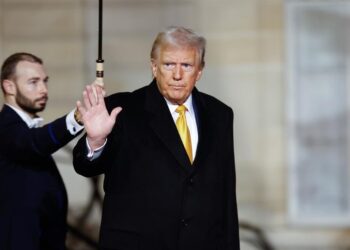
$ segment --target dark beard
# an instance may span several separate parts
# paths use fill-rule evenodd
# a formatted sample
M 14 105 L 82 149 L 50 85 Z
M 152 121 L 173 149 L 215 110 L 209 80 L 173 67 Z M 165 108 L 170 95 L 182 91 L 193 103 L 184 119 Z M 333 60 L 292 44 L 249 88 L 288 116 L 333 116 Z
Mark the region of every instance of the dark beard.
M 47 105 L 44 105 L 40 107 L 35 107 L 35 102 L 41 100 L 41 97 L 40 99 L 36 99 L 33 101 L 30 100 L 26 97 L 19 91 L 17 91 L 16 102 L 18 106 L 26 112 L 35 116 L 37 112 L 40 112 L 44 110 L 46 106 Z M 48 98 L 46 97 L 48 96 L 44 97 L 42 98 Z

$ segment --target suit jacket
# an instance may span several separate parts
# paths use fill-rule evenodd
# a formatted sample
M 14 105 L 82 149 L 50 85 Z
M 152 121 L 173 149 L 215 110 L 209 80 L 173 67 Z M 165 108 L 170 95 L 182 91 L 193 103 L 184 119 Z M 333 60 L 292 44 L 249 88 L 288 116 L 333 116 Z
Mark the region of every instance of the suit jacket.
M 65 249 L 67 198 L 65 187 L 51 154 L 67 143 L 74 137 L 66 128 L 65 116 L 41 128 L 30 129 L 15 111 L 5 104 L 0 114 L 0 250 L 60 250 Z
M 196 156 L 192 166 L 188 158 L 165 100 L 158 90 L 156 83 L 152 82 L 149 86 L 144 87 L 131 93 L 118 93 L 107 98 L 106 102 L 109 110 L 119 105 L 124 109 L 119 115 L 115 126 L 108 138 L 107 143 L 100 157 L 92 161 L 86 159 L 86 145 L 84 137 L 79 141 L 73 152 L 75 170 L 86 177 L 104 173 L 105 177 L 104 185 L 105 195 L 100 234 L 100 249 L 131 250 L 239 250 L 239 239 L 235 189 L 235 181 L 233 143 L 233 113 L 231 109 L 216 99 L 195 89 L 192 93 L 197 120 L 199 139 Z

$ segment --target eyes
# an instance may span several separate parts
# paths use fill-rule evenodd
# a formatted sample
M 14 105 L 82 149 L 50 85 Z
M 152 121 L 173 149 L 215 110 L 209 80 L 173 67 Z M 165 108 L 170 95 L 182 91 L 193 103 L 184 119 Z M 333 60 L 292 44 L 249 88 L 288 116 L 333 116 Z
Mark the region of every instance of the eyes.
M 31 85 L 36 85 L 38 82 L 39 81 L 35 79 L 31 79 L 27 82 Z
M 181 67 L 183 71 L 188 72 L 189 72 L 193 71 L 194 65 L 187 63 L 181 63 L 180 66 Z M 175 63 L 167 63 L 167 62 L 162 64 L 163 68 L 168 71 L 173 71 L 177 66 L 177 64 Z
M 46 87 L 48 83 L 48 78 L 46 78 L 42 80 L 39 78 L 31 78 L 27 81 L 29 85 L 34 87 L 35 86 L 39 85 L 39 83 L 43 82 Z

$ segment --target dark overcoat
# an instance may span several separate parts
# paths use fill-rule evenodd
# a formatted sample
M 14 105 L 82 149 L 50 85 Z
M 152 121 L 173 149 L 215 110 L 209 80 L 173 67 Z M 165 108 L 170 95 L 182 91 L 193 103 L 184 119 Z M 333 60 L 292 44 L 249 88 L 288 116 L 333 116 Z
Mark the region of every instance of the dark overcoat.
M 105 195 L 100 233 L 100 249 L 129 250 L 239 250 L 239 239 L 235 187 L 235 168 L 233 144 L 233 110 L 216 99 L 195 89 L 192 92 L 194 109 L 196 114 L 199 138 L 196 156 L 192 166 L 188 158 L 165 100 L 154 81 L 149 85 L 130 93 L 118 93 L 106 98 L 106 104 L 109 111 L 118 106 L 124 108 L 117 118 L 116 124 L 108 138 L 107 143 L 100 157 L 92 161 L 88 161 L 85 137 L 80 140 L 74 150 L 74 166 L 77 172 L 85 176 L 92 176 L 105 173 L 104 185 Z

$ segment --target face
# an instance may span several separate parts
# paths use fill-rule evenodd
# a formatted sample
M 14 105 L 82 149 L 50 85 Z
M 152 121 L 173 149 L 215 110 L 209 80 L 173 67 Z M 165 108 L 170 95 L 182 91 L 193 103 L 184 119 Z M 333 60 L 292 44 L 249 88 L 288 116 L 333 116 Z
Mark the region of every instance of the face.
M 184 103 L 191 93 L 197 81 L 199 80 L 202 73 L 202 67 L 201 67 L 198 53 L 195 48 L 185 48 L 171 47 L 167 46 L 159 49 L 158 57 L 152 61 L 152 71 L 153 75 L 156 79 L 158 88 L 162 95 L 173 104 L 180 104 Z
M 32 116 L 36 115 L 36 113 L 44 110 L 48 99 L 48 88 L 47 90 L 48 77 L 45 72 L 43 67 L 41 64 L 24 61 L 22 61 L 17 64 L 16 71 L 16 77 L 14 80 L 14 98 L 15 104 L 20 108 L 27 113 Z

